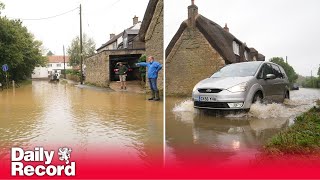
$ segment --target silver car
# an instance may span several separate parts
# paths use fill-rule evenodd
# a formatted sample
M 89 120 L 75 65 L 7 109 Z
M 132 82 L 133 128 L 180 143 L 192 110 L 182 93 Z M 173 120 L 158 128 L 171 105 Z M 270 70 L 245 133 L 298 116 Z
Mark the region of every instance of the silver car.
M 192 96 L 195 108 L 209 109 L 232 110 L 242 109 L 248 111 L 253 103 L 257 101 L 276 102 L 283 102 L 285 98 L 289 98 L 289 82 L 286 74 L 282 67 L 276 64 L 270 62 L 255 61 L 251 62 L 246 62 L 231 64 L 224 67 L 214 74 L 209 78 L 203 80 L 196 84 L 193 90 Z

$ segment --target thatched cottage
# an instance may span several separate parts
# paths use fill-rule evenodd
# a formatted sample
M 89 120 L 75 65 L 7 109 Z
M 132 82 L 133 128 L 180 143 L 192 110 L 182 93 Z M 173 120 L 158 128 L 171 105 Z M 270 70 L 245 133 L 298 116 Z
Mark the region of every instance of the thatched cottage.
M 194 85 L 201 80 L 211 75 L 216 71 L 227 64 L 248 61 L 252 61 L 256 60 L 260 61 L 264 61 L 265 57 L 253 48 L 250 48 L 244 43 L 231 34 L 226 24 L 224 28 L 214 22 L 199 14 L 198 13 L 198 8 L 192 0 L 192 4 L 188 8 L 188 19 L 183 22 L 166 49 L 166 95 L 191 95 Z

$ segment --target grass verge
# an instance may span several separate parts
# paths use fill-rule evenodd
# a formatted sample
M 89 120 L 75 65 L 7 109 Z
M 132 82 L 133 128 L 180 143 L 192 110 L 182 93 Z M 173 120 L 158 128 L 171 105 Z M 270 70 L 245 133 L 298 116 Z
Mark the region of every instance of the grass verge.
M 294 124 L 285 130 L 279 133 L 270 139 L 264 148 L 266 154 L 271 155 L 294 155 L 299 154 L 303 155 L 310 154 L 320 154 L 320 100 L 318 100 L 317 105 L 308 111 L 297 117 Z

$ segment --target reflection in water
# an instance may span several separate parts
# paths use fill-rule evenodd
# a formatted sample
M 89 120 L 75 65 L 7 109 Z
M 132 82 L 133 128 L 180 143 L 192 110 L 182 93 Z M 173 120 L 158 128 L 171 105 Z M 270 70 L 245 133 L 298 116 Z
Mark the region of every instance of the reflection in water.
M 97 147 L 105 153 L 110 154 L 114 153 L 123 158 L 134 161 L 141 165 L 149 165 L 162 156 L 162 149 L 163 113 L 162 109 L 163 105 L 161 102 L 151 102 L 145 101 L 145 95 L 126 93 L 97 91 L 90 89 L 82 89 L 66 84 L 61 84 L 49 83 L 45 81 L 33 81 L 32 85 L 28 85 L 17 89 L 0 92 L 0 147 L 4 150 L 14 146 L 32 147 L 36 145 L 72 145 L 75 149 L 90 153 L 97 151 Z
M 186 99 L 167 97 L 166 102 L 166 163 L 168 166 L 185 165 L 202 165 L 223 166 L 233 164 L 242 163 L 249 164 L 251 159 L 254 159 L 259 150 L 268 139 L 276 133 L 294 123 L 294 117 L 308 110 L 314 105 L 314 101 L 320 97 L 320 91 L 311 89 L 300 89 L 300 91 L 291 91 L 291 99 L 282 104 L 254 104 L 249 113 L 229 114 L 217 114 L 210 111 L 200 111 L 193 108 L 193 103 L 190 99 Z

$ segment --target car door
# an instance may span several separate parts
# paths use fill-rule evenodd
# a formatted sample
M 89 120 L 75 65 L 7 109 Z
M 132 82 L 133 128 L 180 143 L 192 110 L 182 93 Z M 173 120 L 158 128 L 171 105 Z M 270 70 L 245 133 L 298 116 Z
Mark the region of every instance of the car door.
M 273 97 L 275 94 L 273 87 L 273 85 L 272 85 L 274 80 L 272 79 L 265 80 L 267 74 L 273 74 L 273 72 L 272 68 L 268 62 L 261 67 L 260 71 L 257 76 L 258 82 L 262 87 L 263 88 L 264 98 L 267 101 L 272 101 L 274 97 Z
M 278 65 L 272 64 L 272 67 L 274 74 L 276 77 L 274 80 L 274 86 L 275 92 L 274 101 L 278 102 L 282 102 L 284 97 L 285 87 L 286 86 L 285 83 L 283 74 L 282 74 Z

